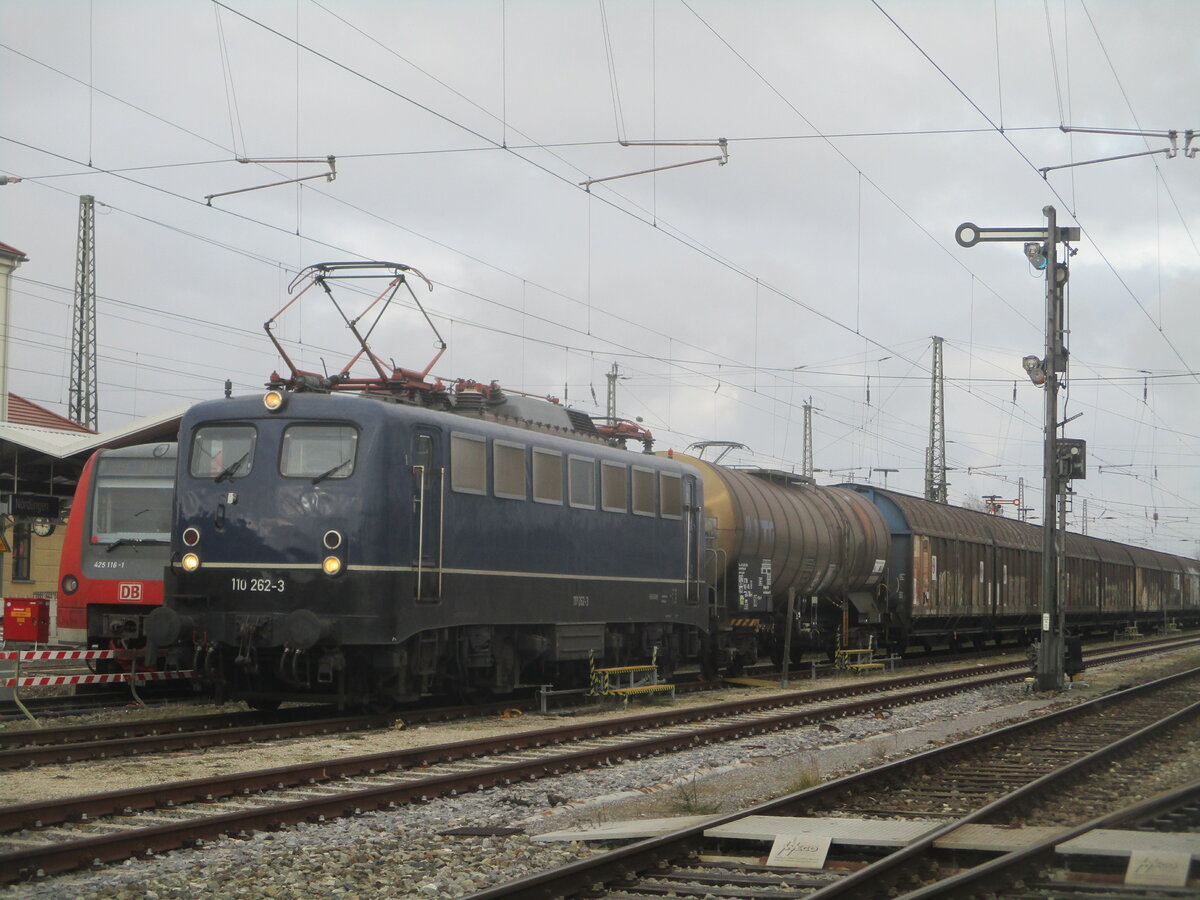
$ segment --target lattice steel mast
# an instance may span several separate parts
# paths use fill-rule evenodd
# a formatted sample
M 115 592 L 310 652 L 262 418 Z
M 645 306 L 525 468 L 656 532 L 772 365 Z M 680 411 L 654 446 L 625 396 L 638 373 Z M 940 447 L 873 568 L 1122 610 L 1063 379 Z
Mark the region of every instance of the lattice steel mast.
M 804 415 L 804 439 L 802 473 L 805 477 L 814 478 L 814 464 L 812 446 L 812 402 L 811 398 L 803 405 Z
M 72 328 L 71 366 L 69 394 L 69 419 L 96 431 L 98 426 L 96 360 L 96 324 L 94 196 L 84 194 L 80 199 L 80 208 Z
M 933 349 L 931 402 L 929 443 L 926 454 L 925 499 L 943 504 L 948 502 L 946 470 L 944 413 L 942 337 L 933 336 Z

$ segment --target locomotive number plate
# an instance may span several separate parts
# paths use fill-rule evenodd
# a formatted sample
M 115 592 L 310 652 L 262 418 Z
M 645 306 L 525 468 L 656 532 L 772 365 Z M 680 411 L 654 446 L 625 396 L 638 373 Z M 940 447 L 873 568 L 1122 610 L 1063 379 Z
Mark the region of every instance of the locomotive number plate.
M 231 589 L 235 591 L 248 592 L 263 592 L 284 593 L 287 584 L 283 578 L 249 578 L 233 576 L 231 580 Z

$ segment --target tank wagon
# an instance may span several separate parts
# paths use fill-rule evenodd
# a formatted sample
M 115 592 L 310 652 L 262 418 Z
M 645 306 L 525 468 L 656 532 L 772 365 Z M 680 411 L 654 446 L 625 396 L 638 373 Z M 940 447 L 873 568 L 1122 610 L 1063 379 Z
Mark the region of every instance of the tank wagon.
M 909 645 L 978 645 L 1010 639 L 1035 639 L 1040 627 L 1042 532 L 1038 526 L 863 485 L 845 485 L 871 501 L 883 515 L 891 538 L 880 596 L 885 609 L 880 623 L 857 622 L 858 642 L 869 636 L 899 652 Z M 1200 621 L 1200 562 L 1079 534 L 1067 533 L 1063 606 L 1069 629 L 1080 634 L 1111 632 L 1131 626 L 1150 631 L 1172 621 L 1193 625 Z
M 171 509 L 177 450 L 176 443 L 160 443 L 96 451 L 81 471 L 66 528 L 60 564 L 57 621 L 61 640 L 92 648 L 107 649 L 138 648 L 145 644 L 144 624 L 150 611 L 162 604 L 164 571 L 169 559 L 169 541 L 172 528 Z
M 809 648 L 832 652 L 846 621 L 886 629 L 886 610 L 879 595 L 890 537 L 882 514 L 866 497 L 843 487 L 818 487 L 811 479 L 784 471 L 728 468 L 692 457 L 675 457 L 685 459 L 700 472 L 703 481 L 706 546 L 705 571 L 712 598 L 712 620 L 721 662 L 734 670 L 754 661 L 764 651 L 781 661 L 789 594 L 792 601 L 793 653 L 797 656 Z

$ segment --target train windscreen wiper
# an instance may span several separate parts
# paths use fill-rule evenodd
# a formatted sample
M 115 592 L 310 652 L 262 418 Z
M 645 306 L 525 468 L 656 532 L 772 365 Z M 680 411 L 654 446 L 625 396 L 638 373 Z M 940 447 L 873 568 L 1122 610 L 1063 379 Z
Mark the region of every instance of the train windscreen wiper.
M 107 545 L 106 552 L 111 552 L 118 547 L 128 545 L 165 545 L 169 543 L 169 540 L 154 538 L 132 538 L 124 537 L 118 539 Z
M 243 456 L 226 468 L 221 471 L 214 479 L 214 483 L 219 483 L 225 480 L 232 478 L 239 468 L 250 456 L 250 452 L 248 451 Z
M 316 485 L 325 479 L 331 476 L 341 469 L 348 465 L 352 461 L 351 458 L 347 458 L 331 468 L 313 478 L 311 484 Z

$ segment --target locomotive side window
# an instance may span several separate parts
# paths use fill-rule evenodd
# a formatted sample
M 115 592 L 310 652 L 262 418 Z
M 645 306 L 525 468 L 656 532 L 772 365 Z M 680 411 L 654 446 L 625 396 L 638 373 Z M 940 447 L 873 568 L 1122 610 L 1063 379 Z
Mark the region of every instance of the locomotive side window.
M 653 470 L 643 468 L 635 466 L 632 470 L 632 506 L 634 515 L 651 516 L 655 515 L 655 479 Z
M 660 473 L 660 488 L 661 516 L 666 519 L 682 519 L 683 508 L 682 495 L 682 477 L 672 473 Z
M 169 541 L 171 523 L 171 508 L 174 486 L 174 462 L 169 458 L 138 458 L 103 456 L 98 462 L 92 505 L 92 538 L 95 543 L 110 543 L 124 538 L 130 539 Z
M 595 463 L 593 459 L 571 456 L 569 460 L 569 501 L 571 506 L 577 508 L 595 509 L 596 505 Z
M 455 433 L 451 435 L 450 446 L 451 489 L 458 492 L 482 495 L 486 493 L 486 444 L 483 438 L 472 435 Z
M 493 445 L 494 494 L 498 497 L 523 500 L 527 499 L 525 456 L 525 446 L 496 440 Z
M 628 512 L 628 474 L 625 466 L 618 463 L 603 461 L 601 469 L 601 499 L 602 507 L 605 511 Z
M 280 474 L 286 477 L 311 478 L 315 482 L 327 479 L 342 479 L 350 477 L 354 470 L 358 433 L 353 427 L 342 425 L 291 425 L 283 433 L 279 466 Z
M 433 466 L 433 440 L 430 434 L 420 433 L 415 435 L 413 449 L 413 466 L 422 468 L 429 472 Z
M 202 427 L 196 430 L 192 443 L 189 472 L 193 477 L 206 478 L 222 481 L 244 477 L 252 470 L 257 431 L 250 425 L 216 425 Z
M 561 505 L 563 501 L 563 464 L 561 452 L 534 448 L 532 459 L 533 497 L 536 502 L 557 504 Z

